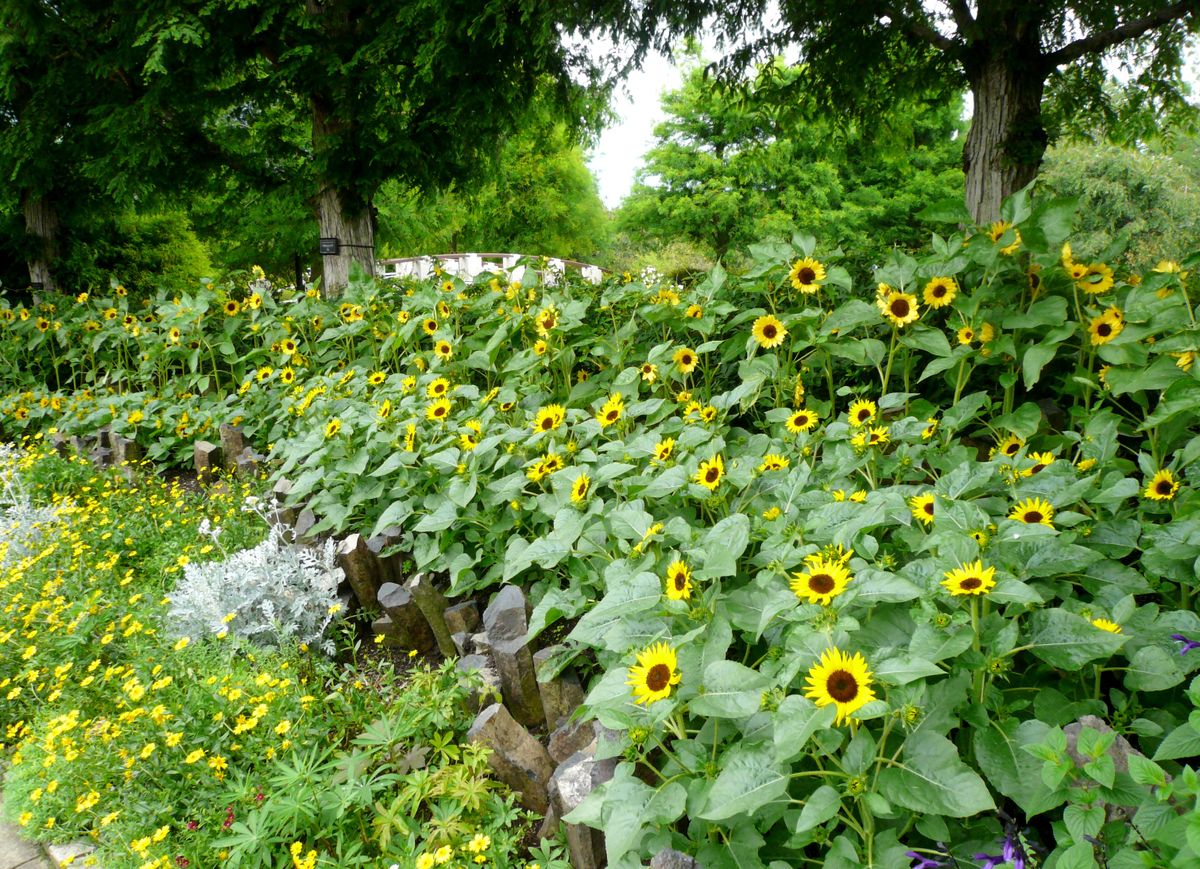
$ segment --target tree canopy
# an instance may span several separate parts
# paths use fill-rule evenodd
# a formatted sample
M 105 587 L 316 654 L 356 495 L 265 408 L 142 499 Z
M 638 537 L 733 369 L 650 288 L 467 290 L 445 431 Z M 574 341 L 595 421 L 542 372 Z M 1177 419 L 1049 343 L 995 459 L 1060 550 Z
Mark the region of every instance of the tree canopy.
M 734 71 L 798 46 L 803 73 L 778 91 L 779 100 L 816 97 L 827 111 L 868 118 L 900 97 L 970 90 L 975 111 L 963 154 L 966 194 L 971 217 L 980 222 L 997 218 L 1001 199 L 1031 182 L 1061 117 L 1081 111 L 1100 116 L 1104 107 L 1113 108 L 1103 61 L 1115 55 L 1134 71 L 1124 112 L 1191 115 L 1180 74 L 1185 37 L 1200 27 L 1200 12 L 1195 0 L 1125 0 L 1116 3 L 1097 0 L 952 0 L 895 2 L 891 0 L 786 0 L 778 5 L 760 0 L 596 0 L 578 12 L 643 52 L 653 46 L 666 50 L 682 34 L 693 33 L 710 20 L 722 37 L 741 46 L 730 54 L 726 66 Z M 762 31 L 753 34 L 753 22 L 762 22 Z

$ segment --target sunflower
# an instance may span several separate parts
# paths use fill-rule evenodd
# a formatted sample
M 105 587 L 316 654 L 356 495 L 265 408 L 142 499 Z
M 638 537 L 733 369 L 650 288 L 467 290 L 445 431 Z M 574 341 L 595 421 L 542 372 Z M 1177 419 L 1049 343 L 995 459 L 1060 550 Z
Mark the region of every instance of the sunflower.
M 856 399 L 850 406 L 848 413 L 849 421 L 852 426 L 858 428 L 875 420 L 878 410 L 877 405 L 872 401 L 864 399 Z
M 864 429 L 852 437 L 851 442 L 852 446 L 863 448 L 871 446 L 881 446 L 890 442 L 890 434 L 889 429 L 885 426 L 879 426 L 868 429 Z
M 383 384 L 387 378 L 387 373 L 380 371 L 376 371 L 369 375 L 367 379 L 369 384 L 372 386 L 377 386 Z
M 430 398 L 440 398 L 445 396 L 449 392 L 450 384 L 446 378 L 438 377 L 429 383 L 426 388 L 426 395 Z
M 580 473 L 572 485 L 571 494 L 571 500 L 575 503 L 580 503 L 584 501 L 588 494 L 590 486 L 590 479 L 586 473 Z
M 711 422 L 717 417 L 717 409 L 712 405 L 708 405 L 700 409 L 699 415 L 703 422 Z
M 974 330 L 971 326 L 967 325 L 960 328 L 957 332 L 957 338 L 959 345 L 968 346 L 974 341 L 976 336 Z
M 426 418 L 430 420 L 442 423 L 448 418 L 451 408 L 451 404 L 448 398 L 439 398 L 428 405 L 426 411 Z
M 538 313 L 535 322 L 537 331 L 540 336 L 545 337 L 558 325 L 559 315 L 556 307 L 551 304 Z
M 1180 484 L 1169 469 L 1162 469 L 1157 472 L 1146 486 L 1143 492 L 1143 497 L 1153 500 L 1172 500 L 1178 492 Z
M 1002 248 L 1000 252 L 1005 255 L 1010 255 L 1016 252 L 1021 243 L 1021 236 L 1019 231 L 1010 223 L 1006 221 L 998 221 L 991 224 L 987 232 L 989 237 L 993 243 L 999 243 L 1011 229 L 1013 236 L 1013 241 L 1009 244 Z
M 919 317 L 919 308 L 916 297 L 914 295 L 893 290 L 881 299 L 881 307 L 883 316 L 897 327 L 902 327 L 916 321 Z
M 553 404 L 540 409 L 537 413 L 532 425 L 534 432 L 544 432 L 554 430 L 565 421 L 565 409 L 562 405 Z
M 690 374 L 696 367 L 698 363 L 698 358 L 695 352 L 688 348 L 678 348 L 673 356 L 673 360 L 682 374 Z
M 658 372 L 657 365 L 647 362 L 641 365 L 640 369 L 641 375 L 641 379 L 649 383 L 654 383 L 658 376 Z
M 935 503 L 935 497 L 933 493 L 928 493 L 915 496 L 909 500 L 909 504 L 912 515 L 926 526 L 931 525 L 934 519 Z
M 455 282 L 451 279 L 446 279 L 440 284 L 442 292 L 447 293 L 453 292 L 455 289 Z
M 377 416 L 380 421 L 385 420 L 390 417 L 392 406 L 390 399 L 385 399 L 377 408 Z
M 1114 339 L 1123 330 L 1124 324 L 1119 312 L 1114 317 L 1113 313 L 1115 309 L 1111 308 L 1091 320 L 1088 330 L 1091 337 L 1092 346 L 1102 345 Z
M 714 492 L 720 483 L 725 471 L 722 457 L 719 453 L 700 463 L 693 480 L 698 484 Z
M 699 319 L 703 317 L 703 308 L 698 304 L 690 304 L 686 310 L 685 316 L 692 319 Z
M 677 668 L 677 654 L 665 641 L 650 646 L 638 653 L 636 665 L 629 668 L 627 682 L 633 689 L 636 703 L 647 705 L 669 697 L 673 686 L 679 684 L 681 675 Z
M 1091 621 L 1092 625 L 1097 628 L 1115 634 L 1122 634 L 1122 627 L 1117 623 L 1105 618 L 1096 618 Z
M 806 257 L 795 262 L 792 266 L 789 273 L 789 279 L 793 287 L 803 293 L 811 294 L 820 290 L 822 281 L 826 280 L 826 270 L 822 264 L 812 258 Z
M 295 379 L 295 370 L 289 366 L 280 370 L 280 382 L 286 385 L 293 383 Z
M 621 393 L 612 393 L 596 414 L 596 418 L 599 423 L 602 430 L 619 421 L 624 412 L 624 402 Z
M 539 339 L 534 343 L 533 348 L 535 355 L 539 356 L 543 356 L 549 351 L 549 345 L 545 340 Z
M 989 459 L 998 452 L 1009 458 L 1014 458 L 1026 442 L 1023 439 L 1015 435 L 1010 435 L 998 443 L 996 447 L 989 453 Z
M 934 277 L 925 286 L 922 293 L 925 304 L 931 308 L 941 308 L 952 303 L 958 292 L 958 285 L 952 277 Z
M 434 354 L 442 360 L 449 360 L 453 354 L 453 345 L 448 341 L 443 339 L 435 342 L 434 349 Z
M 448 319 L 451 314 L 451 308 L 445 300 L 440 300 L 436 306 L 437 315 L 443 319 Z
M 240 310 L 240 304 L 235 300 L 231 299 L 226 301 L 223 307 L 224 313 L 228 316 L 233 316 L 238 314 Z
M 433 335 L 438 331 L 439 325 L 436 319 L 432 318 L 427 318 L 422 321 L 422 330 L 428 335 Z
M 268 366 L 257 369 L 256 378 L 260 383 L 268 380 L 274 375 L 274 370 Z
M 857 651 L 852 657 L 835 648 L 830 648 L 823 653 L 819 662 L 809 670 L 805 695 L 821 708 L 835 703 L 837 710 L 836 725 L 841 725 L 855 712 L 876 698 L 870 686 L 871 676 L 866 660 Z
M 756 319 L 752 326 L 752 335 L 763 349 L 770 349 L 780 345 L 789 333 L 779 319 L 772 315 L 765 315 Z
M 1055 461 L 1055 457 L 1053 453 L 1049 452 L 1036 452 L 1028 454 L 1027 458 L 1035 463 L 1032 467 L 1023 471 L 1022 476 L 1030 476 L 1039 473 Z
M 407 324 L 411 316 L 410 312 L 406 310 L 399 310 L 396 315 L 397 322 L 402 325 Z
M 1009 513 L 1008 518 L 1027 524 L 1043 524 L 1049 527 L 1053 527 L 1052 520 L 1054 513 L 1053 507 L 1047 500 L 1036 498 L 1030 498 L 1016 504 Z
M 790 463 L 789 458 L 776 454 L 767 454 L 758 468 L 759 472 L 775 471 L 788 469 Z
M 1113 287 L 1114 283 L 1112 268 L 1103 263 L 1088 264 L 1081 275 L 1077 276 L 1073 273 L 1077 288 L 1089 294 L 1098 295 L 1108 291 Z
M 926 419 L 927 426 L 922 431 L 921 436 L 923 440 L 930 440 L 936 433 L 941 422 L 935 417 L 930 417 Z
M 790 433 L 797 434 L 809 431 L 818 423 L 818 415 L 812 410 L 805 408 L 800 408 L 792 413 L 785 423 L 785 427 Z
M 684 561 L 676 561 L 668 566 L 665 579 L 667 597 L 672 600 L 686 600 L 690 599 L 692 588 L 691 580 L 692 574 L 690 569 Z
M 324 432 L 326 439 L 332 438 L 339 433 L 342 427 L 341 421 L 337 418 L 333 418 L 325 426 Z
M 995 585 L 995 567 L 985 567 L 978 561 L 963 564 L 953 570 L 945 572 L 945 578 L 941 583 L 953 596 L 983 595 L 989 592 Z
M 665 438 L 656 444 L 653 450 L 653 457 L 655 462 L 664 463 L 671 458 L 675 444 L 674 438 Z
M 809 603 L 827 605 L 845 590 L 852 577 L 840 559 L 826 559 L 817 553 L 806 557 L 806 571 L 793 573 L 789 585 L 798 598 Z

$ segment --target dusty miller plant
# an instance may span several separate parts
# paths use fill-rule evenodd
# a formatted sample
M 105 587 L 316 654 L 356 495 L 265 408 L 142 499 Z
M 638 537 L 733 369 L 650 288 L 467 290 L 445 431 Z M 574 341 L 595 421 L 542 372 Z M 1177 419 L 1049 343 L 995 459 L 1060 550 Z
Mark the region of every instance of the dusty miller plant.
M 45 533 L 48 525 L 58 521 L 58 511 L 51 507 L 40 507 L 35 505 L 17 471 L 15 463 L 20 453 L 10 445 L 0 444 L 0 571 L 5 570 L 31 553 L 39 537 Z
M 333 643 L 323 635 L 340 607 L 336 591 L 344 574 L 334 561 L 334 545 L 331 539 L 318 549 L 300 547 L 291 542 L 289 532 L 282 526 L 271 523 L 258 499 L 250 498 L 242 509 L 258 514 L 270 528 L 267 538 L 252 548 L 228 554 L 223 548 L 224 560 L 185 564 L 183 576 L 170 596 L 170 628 L 175 635 L 195 637 L 232 632 L 262 646 L 276 646 L 287 637 L 316 646 L 332 655 Z M 204 521 L 198 530 L 220 547 L 221 528 Z

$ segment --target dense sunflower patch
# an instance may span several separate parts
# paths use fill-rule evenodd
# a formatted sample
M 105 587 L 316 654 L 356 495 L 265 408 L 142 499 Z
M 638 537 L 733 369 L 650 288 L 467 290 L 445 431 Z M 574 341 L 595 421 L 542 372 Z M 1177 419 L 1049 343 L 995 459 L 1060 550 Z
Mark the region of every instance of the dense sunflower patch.
M 631 867 L 670 844 L 712 867 L 819 864 L 834 869 L 864 866 L 1147 866 L 1195 862 L 1197 718 L 1200 620 L 1193 611 L 1200 532 L 1194 468 L 1200 449 L 1195 273 L 1200 257 L 1129 272 L 1071 250 L 1068 204 L 1017 201 L 987 230 L 936 238 L 922 259 L 896 254 L 864 290 L 810 237 L 755 246 L 751 269 L 735 278 L 718 269 L 688 289 L 627 276 L 596 287 L 484 278 L 392 286 L 359 283 L 340 301 L 205 289 L 188 298 L 155 300 L 134 318 L 117 298 L 64 301 L 62 310 L 14 311 L 4 338 L 29 361 L 0 405 L 7 431 L 83 431 L 105 423 L 161 456 L 187 456 L 191 437 L 238 420 L 330 532 L 402 526 L 413 563 L 444 576 L 451 596 L 521 582 L 533 596 L 532 633 L 564 623 L 568 652 L 591 676 L 585 712 L 617 732 L 617 771 L 569 819 L 606 830 L 610 866 Z M 116 387 L 136 378 L 159 385 L 137 394 Z M 75 341 L 89 321 L 95 338 Z

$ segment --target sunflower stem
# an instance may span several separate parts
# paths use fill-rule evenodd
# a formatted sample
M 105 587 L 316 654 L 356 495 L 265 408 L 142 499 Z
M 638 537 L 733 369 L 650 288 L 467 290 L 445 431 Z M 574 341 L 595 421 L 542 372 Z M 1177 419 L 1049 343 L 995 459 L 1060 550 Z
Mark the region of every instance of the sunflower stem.
M 898 328 L 893 324 L 892 336 L 888 353 L 888 361 L 882 381 L 881 390 L 881 396 L 886 395 L 891 373 L 898 337 Z

